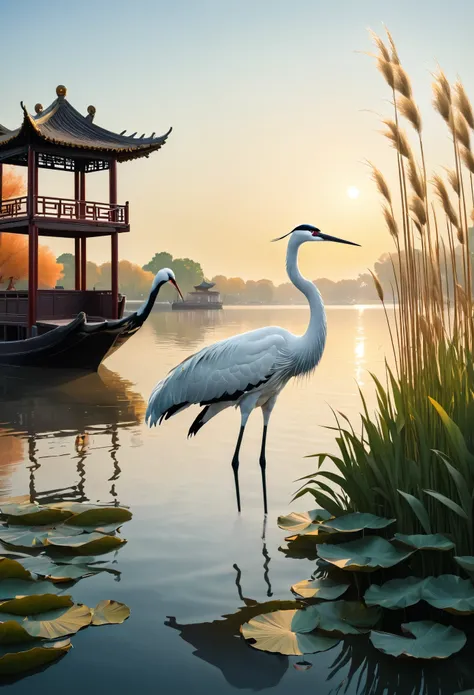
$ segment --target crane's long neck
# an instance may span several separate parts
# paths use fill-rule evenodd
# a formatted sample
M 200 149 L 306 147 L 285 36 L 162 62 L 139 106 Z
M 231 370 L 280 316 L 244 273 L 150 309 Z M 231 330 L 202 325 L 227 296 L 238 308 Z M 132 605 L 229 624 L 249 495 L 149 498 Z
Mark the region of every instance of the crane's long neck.
M 298 253 L 301 242 L 291 236 L 287 249 L 286 266 L 288 275 L 291 281 L 298 290 L 302 292 L 308 301 L 310 312 L 310 321 L 306 332 L 302 337 L 303 349 L 307 352 L 309 361 L 315 360 L 313 366 L 315 366 L 321 357 L 324 349 L 326 338 L 326 316 L 322 298 L 317 288 L 314 283 L 304 278 L 299 269 L 298 264 Z
M 153 286 L 147 299 L 139 308 L 136 312 L 136 316 L 139 322 L 142 323 L 147 319 L 154 305 L 158 295 L 161 288 L 166 282 L 162 281 Z

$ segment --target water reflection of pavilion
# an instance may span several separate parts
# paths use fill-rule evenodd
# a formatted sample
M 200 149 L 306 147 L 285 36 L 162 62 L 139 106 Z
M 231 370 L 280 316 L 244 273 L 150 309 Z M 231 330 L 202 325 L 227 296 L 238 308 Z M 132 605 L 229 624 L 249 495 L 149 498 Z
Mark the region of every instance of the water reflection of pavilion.
M 138 425 L 143 421 L 146 405 L 141 396 L 133 391 L 132 384 L 102 366 L 99 373 L 59 374 L 49 372 L 45 374 L 37 370 L 18 370 L 4 371 L 0 377 L 0 486 L 3 490 L 13 467 L 27 456 L 29 461 L 30 481 L 30 499 L 44 503 L 49 503 L 67 500 L 85 501 L 86 459 L 91 453 L 86 444 L 88 434 L 99 433 L 108 437 L 110 442 L 108 449 L 112 464 L 111 486 L 110 494 L 118 503 L 115 485 L 120 475 L 118 452 L 120 445 L 120 430 Z M 70 487 L 38 491 L 36 487 L 36 472 L 41 466 L 37 457 L 39 440 L 52 437 L 66 437 L 75 439 L 77 458 L 76 470 L 77 479 Z

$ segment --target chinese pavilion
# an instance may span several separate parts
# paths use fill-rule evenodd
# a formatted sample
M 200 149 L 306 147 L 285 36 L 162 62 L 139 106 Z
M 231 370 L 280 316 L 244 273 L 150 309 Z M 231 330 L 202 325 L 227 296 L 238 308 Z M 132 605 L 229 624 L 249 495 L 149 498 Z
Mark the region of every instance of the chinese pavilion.
M 28 291 L 0 291 L 0 340 L 19 339 L 48 330 L 47 323 L 58 326 L 71 320 L 80 312 L 85 312 L 89 320 L 118 319 L 123 313 L 125 299 L 118 294 L 118 234 L 130 231 L 128 202 L 122 204 L 117 201 L 117 163 L 148 156 L 164 144 L 171 130 L 157 138 L 154 133 L 149 137 L 114 133 L 99 126 L 94 121 L 96 110 L 94 106 L 89 106 L 84 116 L 66 100 L 66 88 L 61 85 L 56 88 L 57 97 L 48 108 L 36 103 L 34 116 L 22 103 L 23 121 L 17 129 L 9 130 L 0 124 L 0 232 L 27 234 L 29 245 Z M 38 290 L 38 239 L 40 235 L 75 239 L 75 290 Z M 86 290 L 87 239 L 99 236 L 111 236 L 111 291 Z M 38 172 L 40 168 L 61 170 L 74 173 L 74 196 L 69 199 L 41 195 L 38 189 Z M 27 196 L 2 200 L 2 170 L 4 164 L 27 167 Z M 109 202 L 91 202 L 86 197 L 86 174 L 105 170 L 109 172 Z

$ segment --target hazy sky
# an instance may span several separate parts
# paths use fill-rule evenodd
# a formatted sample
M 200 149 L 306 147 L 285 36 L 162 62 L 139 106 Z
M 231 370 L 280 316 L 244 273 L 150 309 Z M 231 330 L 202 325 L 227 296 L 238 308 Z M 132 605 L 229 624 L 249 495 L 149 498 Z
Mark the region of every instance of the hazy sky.
M 89 103 L 97 106 L 96 123 L 116 131 L 160 133 L 173 126 L 167 145 L 148 159 L 125 163 L 118 167 L 119 201 L 130 200 L 132 232 L 120 237 L 120 256 L 143 265 L 158 250 L 199 260 L 208 276 L 218 273 L 284 281 L 284 242 L 270 245 L 269 240 L 304 222 L 314 223 L 324 231 L 362 243 L 362 249 L 327 244 L 308 247 L 303 253 L 302 269 L 310 277 L 350 278 L 370 265 L 391 245 L 381 219 L 378 200 L 362 160 L 372 159 L 392 178 L 394 163 L 392 152 L 379 133 L 376 112 L 390 114 L 389 95 L 370 58 L 357 52 L 370 50 L 367 27 L 382 32 L 384 22 L 396 38 L 403 64 L 412 76 L 416 97 L 424 115 L 426 145 L 433 165 L 449 164 L 449 142 L 443 124 L 430 108 L 430 74 L 438 60 L 452 80 L 459 72 L 470 94 L 474 96 L 472 29 L 474 25 L 474 4 L 465 0 L 391 0 L 324 0 L 80 0 L 21 0 L 0 0 L 3 66 L 0 79 L 1 93 L 0 123 L 15 128 L 21 120 L 20 100 L 33 112 L 36 101 L 48 106 L 55 97 L 56 84 L 66 84 L 70 102 L 84 114 Z M 49 172 L 40 176 L 40 193 L 73 196 L 72 175 Z M 88 199 L 107 200 L 107 186 L 103 173 L 88 176 Z M 109 260 L 109 242 L 89 241 L 89 258 L 98 262 Z M 56 252 L 73 251 L 70 240 L 47 240 Z M 357 201 L 346 196 L 349 185 L 361 190 Z

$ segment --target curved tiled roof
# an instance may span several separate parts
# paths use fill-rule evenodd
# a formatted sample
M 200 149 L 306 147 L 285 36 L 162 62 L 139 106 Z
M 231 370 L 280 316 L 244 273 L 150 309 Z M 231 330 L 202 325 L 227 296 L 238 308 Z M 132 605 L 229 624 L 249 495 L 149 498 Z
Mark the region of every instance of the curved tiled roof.
M 73 149 L 77 148 L 98 151 L 104 154 L 115 154 L 119 161 L 145 156 L 158 149 L 165 143 L 171 128 L 164 135 L 157 137 L 137 137 L 114 133 L 95 124 L 93 120 L 95 109 L 90 106 L 88 115 L 84 116 L 75 109 L 62 94 L 47 108 L 33 116 L 22 104 L 24 116 L 22 125 L 14 130 L 9 130 L 0 124 L 0 150 L 40 139 L 46 142 Z

